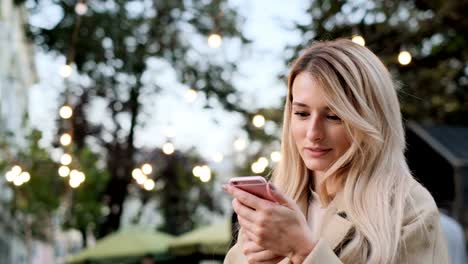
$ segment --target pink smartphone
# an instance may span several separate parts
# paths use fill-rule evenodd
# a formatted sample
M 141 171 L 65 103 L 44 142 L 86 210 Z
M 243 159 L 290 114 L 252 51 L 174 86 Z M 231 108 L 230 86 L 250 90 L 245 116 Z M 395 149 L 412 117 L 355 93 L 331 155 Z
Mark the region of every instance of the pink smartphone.
M 270 191 L 268 187 L 268 183 L 264 177 L 258 176 L 247 176 L 243 177 L 235 177 L 230 179 L 229 184 L 243 190 L 263 199 L 275 202 L 274 198 L 270 195 Z

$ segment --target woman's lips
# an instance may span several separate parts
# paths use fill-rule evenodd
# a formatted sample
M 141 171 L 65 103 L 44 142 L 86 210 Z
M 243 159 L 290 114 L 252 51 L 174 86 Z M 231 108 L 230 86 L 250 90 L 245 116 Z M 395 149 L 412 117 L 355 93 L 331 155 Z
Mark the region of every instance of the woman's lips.
M 331 149 L 321 148 L 305 148 L 305 153 L 309 156 L 314 158 L 318 158 L 323 156 L 327 154 Z

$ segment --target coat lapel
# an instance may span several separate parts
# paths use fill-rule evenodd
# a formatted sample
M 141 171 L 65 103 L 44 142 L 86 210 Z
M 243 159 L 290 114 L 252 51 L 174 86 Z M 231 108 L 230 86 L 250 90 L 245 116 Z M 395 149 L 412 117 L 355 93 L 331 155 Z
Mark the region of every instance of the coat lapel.
M 347 219 L 347 215 L 344 209 L 344 204 L 343 193 L 340 191 L 329 205 L 327 210 L 324 216 L 320 230 L 320 239 L 326 240 L 335 252 L 339 251 L 339 250 L 350 238 L 355 228 L 353 223 Z

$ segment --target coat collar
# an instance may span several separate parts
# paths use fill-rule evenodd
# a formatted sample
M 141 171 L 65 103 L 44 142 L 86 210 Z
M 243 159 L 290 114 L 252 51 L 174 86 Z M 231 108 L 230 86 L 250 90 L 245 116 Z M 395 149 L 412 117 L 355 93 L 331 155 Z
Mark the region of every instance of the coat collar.
M 320 229 L 320 239 L 326 240 L 335 252 L 337 250 L 342 246 L 350 239 L 353 232 L 355 228 L 354 224 L 350 221 L 348 219 L 344 204 L 343 191 L 338 192 L 328 206 L 322 221 L 322 225 Z M 307 217 L 308 202 L 307 201 L 305 210 L 303 211 Z M 301 203 L 302 207 L 304 205 Z

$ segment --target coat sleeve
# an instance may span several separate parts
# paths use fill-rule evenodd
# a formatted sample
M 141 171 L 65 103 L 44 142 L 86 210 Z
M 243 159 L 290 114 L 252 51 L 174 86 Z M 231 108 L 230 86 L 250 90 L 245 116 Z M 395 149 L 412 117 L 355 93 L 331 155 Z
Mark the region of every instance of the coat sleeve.
M 425 263 L 442 264 L 449 263 L 448 250 L 447 251 L 446 241 L 441 228 L 439 214 L 437 210 L 432 210 L 423 215 L 417 220 L 405 225 L 402 229 L 402 241 L 400 249 L 401 252 L 398 263 Z

